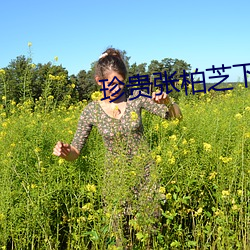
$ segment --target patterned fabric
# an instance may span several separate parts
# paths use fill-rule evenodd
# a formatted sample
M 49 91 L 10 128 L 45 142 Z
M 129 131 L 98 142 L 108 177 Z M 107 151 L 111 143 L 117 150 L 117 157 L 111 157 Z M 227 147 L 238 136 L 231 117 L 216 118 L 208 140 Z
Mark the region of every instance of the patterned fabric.
M 159 201 L 161 198 L 158 191 L 159 187 L 159 180 L 156 174 L 156 165 L 149 153 L 149 146 L 144 142 L 143 135 L 143 129 L 141 111 L 145 109 L 150 112 L 163 118 L 168 118 L 169 114 L 167 106 L 163 104 L 157 104 L 150 98 L 143 96 L 130 100 L 141 93 L 136 89 L 131 96 L 127 89 L 125 93 L 127 101 L 125 111 L 120 119 L 113 118 L 106 114 L 98 101 L 94 101 L 88 104 L 84 109 L 80 117 L 77 130 L 71 144 L 80 151 L 83 147 L 90 133 L 93 126 L 96 126 L 103 139 L 107 150 L 107 154 L 105 158 L 105 166 L 103 175 L 102 192 L 102 196 L 105 210 L 112 215 L 110 224 L 114 234 L 127 227 L 127 232 L 131 232 L 129 223 L 127 219 L 140 215 L 137 222 L 142 227 L 145 232 L 150 233 L 155 224 L 159 218 Z M 140 157 L 138 150 L 144 155 L 146 157 Z M 139 158 L 131 157 L 135 155 L 139 156 Z M 119 160 L 115 161 L 117 155 Z M 124 218 L 127 220 L 123 223 Z
M 122 146 L 126 151 L 126 155 L 135 155 L 142 139 L 143 139 L 143 129 L 141 113 L 142 109 L 145 109 L 150 112 L 163 118 L 168 118 L 169 114 L 167 106 L 163 104 L 157 104 L 150 98 L 140 95 L 140 91 L 136 90 L 133 91 L 133 95 L 129 95 L 129 90 L 126 90 L 125 93 L 127 101 L 125 112 L 120 119 L 110 117 L 103 109 L 100 105 L 98 101 L 93 101 L 86 106 L 81 114 L 78 124 L 78 127 L 71 145 L 80 151 L 81 151 L 91 131 L 92 126 L 96 126 L 104 141 L 104 143 L 108 151 L 113 154 L 119 153 Z M 133 98 L 136 99 L 129 100 Z

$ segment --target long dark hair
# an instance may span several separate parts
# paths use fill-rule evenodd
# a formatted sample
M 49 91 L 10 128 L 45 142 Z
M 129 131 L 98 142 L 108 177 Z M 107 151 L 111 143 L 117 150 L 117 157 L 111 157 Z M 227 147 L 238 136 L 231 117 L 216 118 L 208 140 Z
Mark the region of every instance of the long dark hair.
M 124 79 L 125 81 L 127 74 L 127 70 L 122 54 L 119 50 L 112 48 L 108 48 L 107 50 L 103 52 L 95 66 L 95 75 L 104 79 L 108 71 L 114 71 L 120 74 Z

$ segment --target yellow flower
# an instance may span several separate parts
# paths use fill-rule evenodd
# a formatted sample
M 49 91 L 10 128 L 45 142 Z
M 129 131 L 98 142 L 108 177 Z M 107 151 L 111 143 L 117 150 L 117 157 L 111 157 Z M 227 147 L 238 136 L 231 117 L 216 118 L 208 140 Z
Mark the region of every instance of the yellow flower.
M 56 77 L 51 74 L 49 74 L 49 80 L 55 80 Z
M 58 161 L 59 165 L 63 164 L 64 163 L 64 159 L 62 158 L 61 157 Z
M 96 186 L 91 184 L 87 184 L 86 188 L 87 190 L 88 191 L 94 193 L 96 192 Z
M 243 191 L 241 190 L 237 190 L 237 193 L 240 197 L 243 193 Z
M 168 123 L 165 119 L 163 122 L 162 120 L 162 127 L 166 129 L 167 127 L 168 129 Z
M 37 67 L 36 66 L 33 62 L 31 65 L 31 69 L 32 67 L 33 69 Z
M 242 119 L 242 115 L 239 113 L 235 115 L 235 118 L 238 120 Z
M 204 142 L 203 145 L 205 151 L 210 152 L 211 152 L 212 146 L 209 144 Z
M 161 163 L 162 161 L 162 159 L 160 155 L 156 155 L 156 159 L 155 160 L 157 164 Z
M 159 124 L 155 124 L 154 129 L 156 131 L 160 130 L 159 129 Z
M 3 127 L 7 127 L 8 125 L 8 123 L 7 122 L 3 122 L 2 125 Z
M 6 100 L 6 96 L 2 96 L 2 100 Z
M 183 145 L 186 145 L 187 144 L 187 140 L 184 138 L 182 142 Z
M 220 156 L 219 159 L 222 160 L 223 163 L 227 163 L 233 160 L 232 159 L 231 157 L 224 157 Z
M 167 193 L 169 194 L 166 194 L 166 199 L 171 199 L 172 198 L 172 194 L 171 193 Z
M 111 216 L 111 214 L 107 212 L 106 214 L 105 214 L 107 218 L 110 218 Z
M 54 96 L 50 95 L 48 96 L 48 100 L 53 100 L 54 98 Z
M 173 136 L 169 136 L 169 139 L 175 141 L 177 140 L 177 136 L 175 135 L 171 135 Z
M 218 209 L 214 212 L 215 216 L 223 215 L 223 211 L 222 211 Z
M 13 106 L 17 105 L 16 104 L 16 103 L 13 99 L 11 102 L 12 107 Z
M 250 111 L 250 107 L 248 105 L 245 109 L 246 111 Z M 0 71 L 1 71 L 1 70 L 0 69 Z
M 5 216 L 4 214 L 0 214 L 0 221 L 3 220 L 4 220 Z
M 28 47 L 31 47 L 32 45 L 32 43 L 30 42 L 28 42 Z
M 174 126 L 178 124 L 179 122 L 179 120 L 177 119 L 175 119 L 171 121 L 171 124 L 175 125 Z
M 89 220 L 87 221 L 93 221 L 94 220 L 94 216 L 90 214 L 89 214 L 87 219 Z
M 11 151 L 7 153 L 7 157 L 11 157 L 12 156 L 12 152 Z
M 58 56 L 55 56 L 54 59 L 56 61 L 58 61 Z
M 5 70 L 4 69 L 0 69 L 0 75 L 5 75 Z
M 222 197 L 225 198 L 225 197 L 230 195 L 230 191 L 228 190 L 223 190 L 222 193 Z
M 230 91 L 229 89 L 227 94 L 225 94 L 225 97 L 231 97 L 232 95 L 231 89 Z
M 86 218 L 82 216 L 81 216 L 77 219 L 77 223 L 86 222 Z
M 86 203 L 81 209 L 83 209 L 81 210 L 85 212 L 86 211 L 90 211 L 93 207 L 94 206 L 90 203 Z
M 103 95 L 102 94 L 100 91 L 96 91 L 91 94 L 91 98 L 93 101 L 97 101 L 101 99 L 102 99 Z
M 201 206 L 195 213 L 194 215 L 197 216 L 202 214 L 203 208 Z
M 0 133 L 0 137 L 5 137 L 6 136 L 6 132 L 2 131 Z M 250 172 L 249 171 L 249 173 L 250 173 Z
M 195 139 L 193 138 L 192 138 L 188 141 L 191 143 L 195 143 Z
M 134 171 L 129 172 L 132 173 L 130 174 L 136 176 L 136 172 Z
M 175 157 L 173 156 L 169 159 L 168 160 L 168 161 L 171 165 L 175 163 Z
M 211 172 L 208 178 L 210 180 L 215 178 L 217 174 L 217 172 Z
M 37 153 L 41 151 L 42 150 L 38 147 L 37 147 L 33 150 Z
M 31 188 L 33 189 L 37 187 L 37 185 L 35 184 L 31 184 Z
M 72 118 L 68 117 L 63 120 L 66 122 L 67 122 L 71 120 L 71 119 Z
M 129 114 L 131 115 L 131 119 L 132 121 L 136 121 L 138 118 L 138 114 L 135 112 L 133 111 Z
M 245 134 L 245 138 L 250 138 L 250 132 L 248 132 Z
M 162 187 L 162 185 L 159 189 L 159 193 L 160 193 L 164 194 L 166 191 L 165 187 Z
M 232 206 L 232 210 L 236 211 L 240 209 L 239 208 L 237 204 L 235 204 Z
M 75 84 L 73 82 L 71 85 L 72 90 L 73 89 L 75 88 Z

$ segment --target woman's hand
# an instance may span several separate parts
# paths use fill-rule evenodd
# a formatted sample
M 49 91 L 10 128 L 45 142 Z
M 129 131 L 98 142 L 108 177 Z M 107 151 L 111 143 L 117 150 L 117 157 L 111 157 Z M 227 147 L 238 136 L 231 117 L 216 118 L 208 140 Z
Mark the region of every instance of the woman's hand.
M 165 104 L 167 105 L 171 103 L 171 100 L 168 95 L 164 92 L 163 91 L 161 95 L 158 94 L 158 92 L 153 92 L 152 95 L 152 100 L 157 103 L 160 104 Z
M 60 141 L 58 141 L 54 148 L 53 153 L 55 155 L 59 157 L 65 158 L 69 155 L 70 151 L 71 151 L 70 146 L 69 144 L 66 144 Z
M 171 98 L 164 92 L 163 91 L 161 95 L 157 95 L 156 96 L 157 92 L 153 92 L 152 95 L 152 100 L 157 103 L 160 104 L 170 105 L 169 107 L 168 105 L 169 111 L 169 116 L 172 118 L 176 118 L 181 120 L 183 117 L 181 111 L 179 107 L 176 103 L 172 102 Z
M 80 152 L 75 148 L 72 145 L 64 143 L 60 141 L 58 141 L 53 150 L 53 154 L 64 159 L 68 161 L 72 161 L 76 159 L 77 159 L 80 154 Z

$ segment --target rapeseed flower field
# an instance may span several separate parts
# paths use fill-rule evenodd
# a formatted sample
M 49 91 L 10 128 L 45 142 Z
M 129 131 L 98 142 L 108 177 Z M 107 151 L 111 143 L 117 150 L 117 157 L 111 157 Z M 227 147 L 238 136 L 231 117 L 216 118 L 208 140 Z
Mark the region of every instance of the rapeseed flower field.
M 13 100 L 9 100 L 8 113 L 5 107 L 7 95 L 2 95 L 2 105 L 0 105 L 0 149 L 1 153 L 0 184 L 0 249 L 119 249 L 116 245 L 117 235 L 122 236 L 126 245 L 132 249 L 249 249 L 250 241 L 250 90 L 239 84 L 232 91 L 202 94 L 193 96 L 180 96 L 178 103 L 183 113 L 183 120 L 167 121 L 144 111 L 143 118 L 145 136 L 151 150 L 151 155 L 147 155 L 143 152 L 135 158 L 132 164 L 128 164 L 122 154 L 114 161 L 113 168 L 119 175 L 110 176 L 109 183 L 104 183 L 103 175 L 104 171 L 105 152 L 102 139 L 94 127 L 79 159 L 74 162 L 67 162 L 52 155 L 52 149 L 58 140 L 71 142 L 82 110 L 87 105 L 86 101 L 69 105 L 67 100 L 59 106 L 54 105 L 55 99 L 50 95 L 34 102 L 27 100 L 19 105 Z M 140 168 L 150 156 L 155 162 L 155 168 L 152 174 L 154 180 L 159 180 L 157 190 L 162 198 L 159 202 L 160 206 L 160 213 L 157 224 L 142 214 L 130 215 L 129 228 L 125 235 L 121 215 L 120 197 L 125 197 L 136 203 L 129 195 L 128 187 L 134 186 L 136 178 L 141 178 Z M 112 207 L 107 207 L 102 197 L 104 187 L 108 190 L 109 198 L 112 202 Z M 99 93 L 92 93 L 93 100 L 101 99 Z M 139 116 L 135 113 L 131 113 L 132 122 Z M 114 222 L 119 218 L 121 223 L 114 228 Z M 0 74 L 4 77 L 4 71 L 0 69 Z M 54 80 L 55 76 L 48 76 Z

